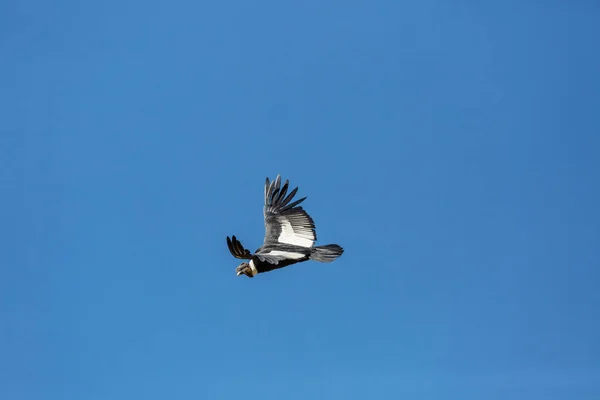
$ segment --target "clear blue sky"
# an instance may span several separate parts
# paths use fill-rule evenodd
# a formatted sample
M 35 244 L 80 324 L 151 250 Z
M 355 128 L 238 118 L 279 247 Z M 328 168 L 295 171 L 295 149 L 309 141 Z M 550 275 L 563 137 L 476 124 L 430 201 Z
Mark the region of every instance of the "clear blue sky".
M 368 399 L 600 399 L 600 51 L 600 6 L 594 1 L 501 2 L 385 1 L 146 1 L 7 1 L 0 8 L 0 398 L 10 400 L 57 399 Z M 253 251 L 263 240 L 262 201 L 264 179 L 280 173 L 300 188 L 305 207 L 316 221 L 319 244 L 339 243 L 347 252 L 333 264 L 307 263 L 251 278 L 234 276 L 238 261 L 228 253 L 225 236 L 235 234 Z

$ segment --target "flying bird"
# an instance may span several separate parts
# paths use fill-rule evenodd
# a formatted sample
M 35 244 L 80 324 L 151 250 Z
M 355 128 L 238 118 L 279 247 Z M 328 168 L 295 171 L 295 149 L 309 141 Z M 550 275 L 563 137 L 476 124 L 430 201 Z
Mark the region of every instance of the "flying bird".
M 343 254 L 344 249 L 336 244 L 314 246 L 317 239 L 314 221 L 300 205 L 306 197 L 291 202 L 299 187 L 294 188 L 286 197 L 289 186 L 288 179 L 281 187 L 281 178 L 278 174 L 276 179 L 271 182 L 267 176 L 264 189 L 264 205 L 263 209 L 265 229 L 264 243 L 253 254 L 241 244 L 235 236 L 227 237 L 227 244 L 230 252 L 236 258 L 245 260 L 236 269 L 237 277 L 243 274 L 251 278 L 259 274 L 310 260 L 326 263 L 332 262 Z

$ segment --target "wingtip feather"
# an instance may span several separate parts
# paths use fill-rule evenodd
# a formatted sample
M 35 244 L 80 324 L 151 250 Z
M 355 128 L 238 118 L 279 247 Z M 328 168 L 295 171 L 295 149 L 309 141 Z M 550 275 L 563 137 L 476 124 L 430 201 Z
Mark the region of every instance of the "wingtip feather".
M 291 209 L 296 206 L 303 202 L 307 197 L 304 197 L 290 204 L 285 207 L 286 210 Z
M 290 181 L 286 180 L 278 194 L 276 199 L 275 200 L 275 201 L 277 204 L 281 204 L 281 201 L 282 199 L 285 195 L 287 193 L 289 182 Z
M 281 201 L 281 206 L 284 207 L 291 201 L 297 192 L 298 191 L 298 187 L 297 187 L 293 189 L 283 201 Z

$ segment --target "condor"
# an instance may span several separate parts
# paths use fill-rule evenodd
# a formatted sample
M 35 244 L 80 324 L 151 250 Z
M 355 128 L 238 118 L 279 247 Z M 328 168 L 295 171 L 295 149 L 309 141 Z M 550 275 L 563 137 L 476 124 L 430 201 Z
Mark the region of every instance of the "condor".
M 310 260 L 326 263 L 333 261 L 342 255 L 344 249 L 336 244 L 332 244 L 321 246 L 314 246 L 317 239 L 314 221 L 300 205 L 307 197 L 291 202 L 299 187 L 294 188 L 286 197 L 289 185 L 288 179 L 281 187 L 281 179 L 279 174 L 274 181 L 270 182 L 267 176 L 264 189 L 264 205 L 263 209 L 265 228 L 264 244 L 253 253 L 245 248 L 235 236 L 227 237 L 227 244 L 230 252 L 235 258 L 249 260 L 249 262 L 242 262 L 236 269 L 237 277 L 243 274 L 251 278 L 258 274 L 285 267 L 294 264 Z

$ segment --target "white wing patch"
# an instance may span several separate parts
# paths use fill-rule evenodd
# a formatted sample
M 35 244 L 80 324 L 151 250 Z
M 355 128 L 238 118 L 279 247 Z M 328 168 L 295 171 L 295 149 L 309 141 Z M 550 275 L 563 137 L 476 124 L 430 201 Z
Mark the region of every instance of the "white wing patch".
M 299 226 L 293 227 L 292 224 L 286 218 L 278 217 L 277 220 L 281 225 L 281 232 L 278 238 L 278 242 L 288 244 L 309 248 L 313 246 L 315 240 L 314 235 L 310 227 Z
M 291 252 L 285 251 L 273 250 L 268 253 L 269 255 L 278 256 L 282 256 L 288 259 L 300 259 L 306 256 L 302 253 Z

